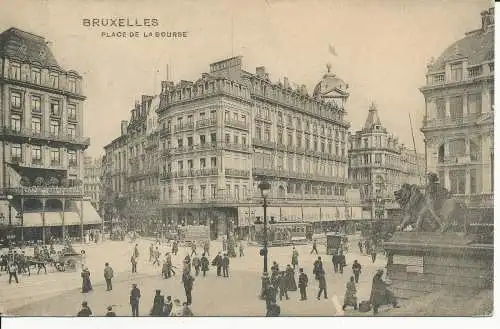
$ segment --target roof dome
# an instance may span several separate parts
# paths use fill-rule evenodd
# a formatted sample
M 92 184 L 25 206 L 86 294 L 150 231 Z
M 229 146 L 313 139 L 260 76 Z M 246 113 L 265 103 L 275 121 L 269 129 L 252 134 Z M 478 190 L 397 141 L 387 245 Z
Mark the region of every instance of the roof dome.
M 327 73 L 324 74 L 322 79 L 315 87 L 313 93 L 313 97 L 320 97 L 330 93 L 333 91 L 339 91 L 342 93 L 346 93 L 348 86 L 345 81 L 338 77 L 333 73 L 331 73 L 331 66 L 329 63 L 327 66 Z
M 465 37 L 455 42 L 446 49 L 437 59 L 428 65 L 429 71 L 441 71 L 445 69 L 446 62 L 456 60 L 467 57 L 469 66 L 479 65 L 485 61 L 494 60 L 494 29 L 490 27 L 494 26 L 493 10 L 492 8 L 488 11 L 484 11 L 481 15 L 483 18 L 482 27 L 483 28 L 466 33 Z

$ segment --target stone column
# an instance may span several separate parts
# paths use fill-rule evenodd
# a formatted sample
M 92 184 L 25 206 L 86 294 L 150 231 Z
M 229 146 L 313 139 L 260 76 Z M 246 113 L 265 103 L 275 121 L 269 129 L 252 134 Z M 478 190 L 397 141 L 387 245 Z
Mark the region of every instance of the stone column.
M 449 172 L 449 168 L 445 168 L 444 171 L 444 180 L 445 178 L 444 184 L 446 189 L 450 190 L 451 185 L 450 182 Z
M 66 234 L 65 217 L 65 205 L 66 201 L 63 197 L 63 199 L 61 199 L 62 205 L 62 236 L 63 244 L 66 240 Z
M 450 98 L 449 96 L 445 96 L 445 117 L 447 117 L 447 118 L 451 116 L 450 111 Z
M 84 218 L 83 211 L 84 213 L 83 204 L 83 199 L 84 198 L 80 199 L 80 233 L 81 243 L 85 242 L 84 241 L 84 227 L 83 222 Z
M 46 241 L 45 222 L 45 213 L 46 199 L 41 199 L 42 203 L 42 214 L 41 212 L 42 218 L 42 239 L 44 245 Z
M 470 171 L 471 170 L 467 169 L 465 175 L 465 193 L 466 195 L 470 195 L 471 193 L 470 182 L 471 174 L 470 176 Z

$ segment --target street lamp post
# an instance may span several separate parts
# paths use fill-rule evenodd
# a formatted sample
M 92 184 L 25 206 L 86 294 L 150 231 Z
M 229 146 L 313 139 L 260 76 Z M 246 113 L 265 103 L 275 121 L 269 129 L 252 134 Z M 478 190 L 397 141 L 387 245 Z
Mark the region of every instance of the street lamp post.
M 261 190 L 261 194 L 263 198 L 263 213 L 264 217 L 263 240 L 263 249 L 260 250 L 260 255 L 263 256 L 263 264 L 262 285 L 260 297 L 265 299 L 265 294 L 269 282 L 268 269 L 268 245 L 267 222 L 267 197 L 270 191 L 271 185 L 266 181 L 262 181 L 257 187 Z
M 9 242 L 9 246 L 15 238 L 12 227 L 12 207 L 11 203 L 13 199 L 13 196 L 9 194 L 8 196 L 7 194 L 8 204 L 8 228 L 7 232 L 8 232 L 7 238 Z

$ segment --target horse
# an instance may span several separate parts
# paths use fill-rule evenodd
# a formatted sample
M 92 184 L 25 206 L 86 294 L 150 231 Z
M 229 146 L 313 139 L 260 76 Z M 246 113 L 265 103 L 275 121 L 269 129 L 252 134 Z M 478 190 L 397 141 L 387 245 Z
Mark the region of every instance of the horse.
M 403 230 L 410 224 L 415 224 L 416 231 L 421 231 L 424 221 L 427 220 L 429 224 L 433 226 L 431 229 L 436 231 L 436 226 L 443 233 L 448 231 L 453 227 L 466 234 L 468 223 L 466 216 L 466 205 L 453 198 L 442 198 L 432 202 L 421 193 L 417 185 L 413 185 L 403 184 L 402 188 L 394 193 L 396 199 L 405 213 L 405 215 L 398 229 Z

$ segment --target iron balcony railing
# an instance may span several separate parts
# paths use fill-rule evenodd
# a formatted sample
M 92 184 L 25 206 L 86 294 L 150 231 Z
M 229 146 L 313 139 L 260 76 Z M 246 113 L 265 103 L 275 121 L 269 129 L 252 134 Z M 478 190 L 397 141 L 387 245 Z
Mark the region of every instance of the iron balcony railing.
M 11 188 L 0 188 L 0 194 L 3 195 L 26 196 L 84 196 L 84 192 L 83 187 L 15 187 Z

